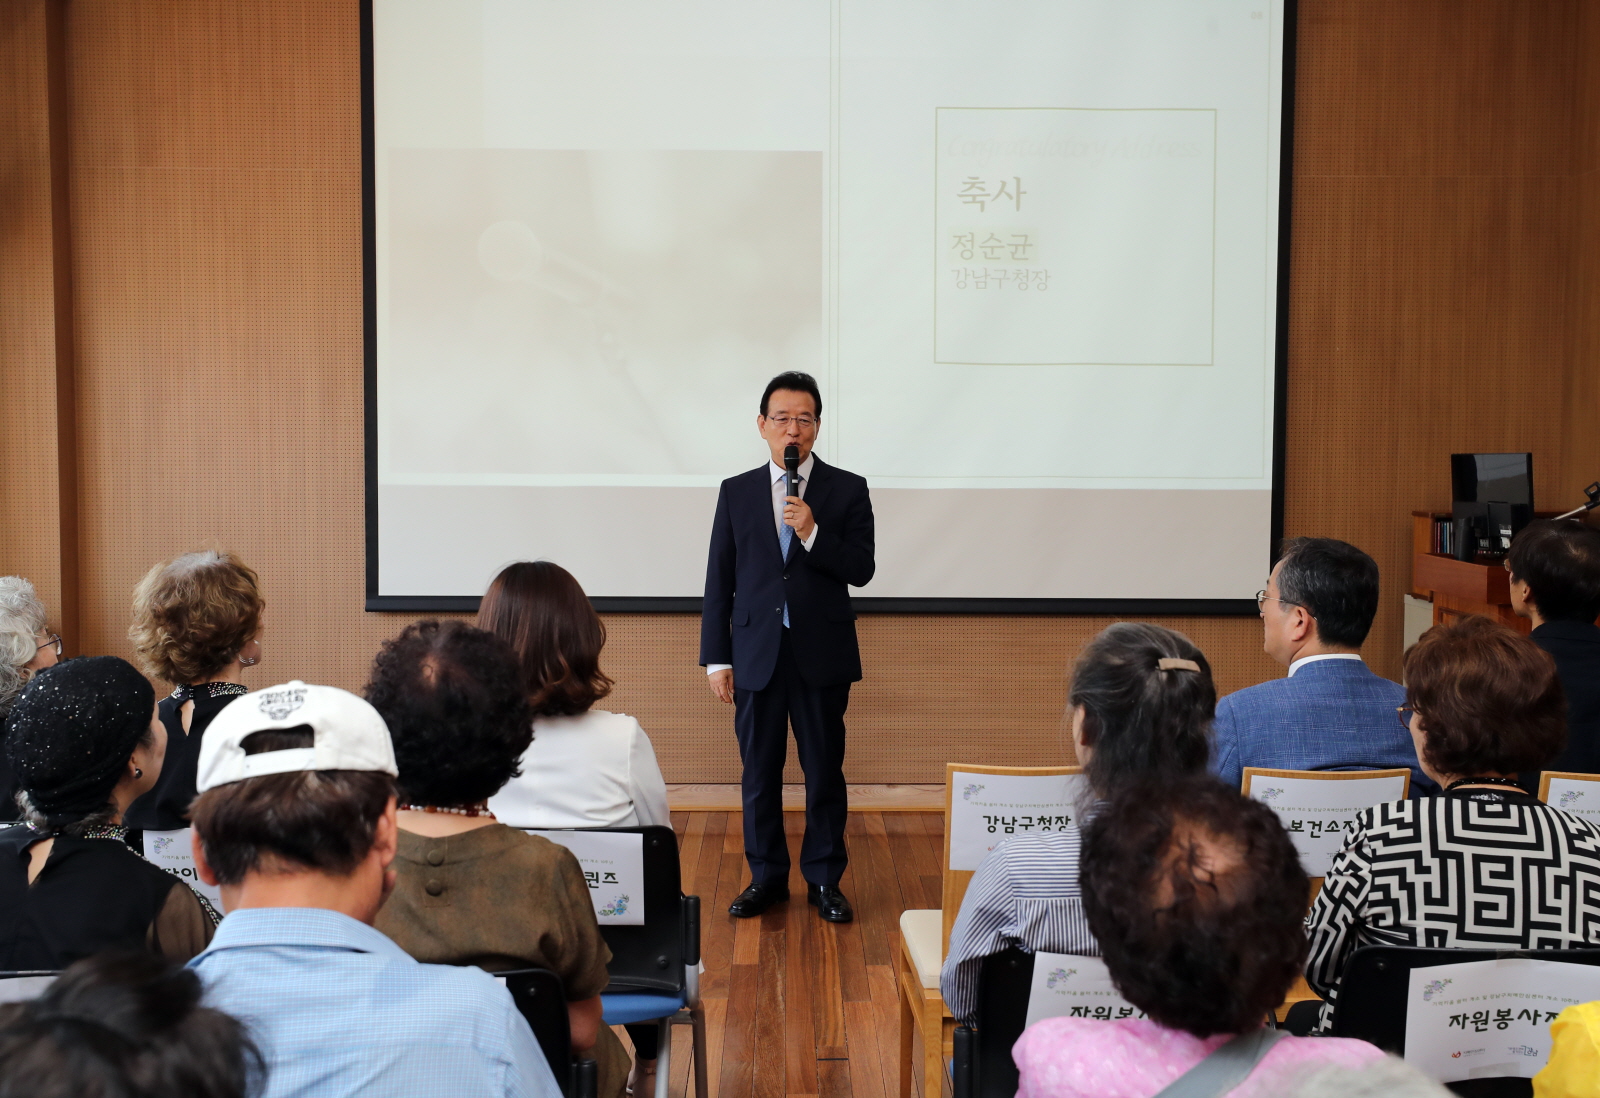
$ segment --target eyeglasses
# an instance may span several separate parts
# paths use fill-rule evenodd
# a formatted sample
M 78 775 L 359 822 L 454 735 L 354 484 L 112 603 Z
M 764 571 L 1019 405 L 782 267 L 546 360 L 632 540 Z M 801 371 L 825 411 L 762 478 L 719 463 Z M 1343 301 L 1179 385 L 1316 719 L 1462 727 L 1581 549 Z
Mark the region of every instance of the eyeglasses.
M 44 642 L 36 645 L 35 655 L 46 648 L 53 645 L 56 657 L 59 659 L 62 655 L 63 651 L 63 642 L 59 635 L 52 633 L 44 634 L 48 639 Z M 36 637 L 40 634 L 35 634 Z
M 1409 730 L 1411 723 L 1411 718 L 1417 711 L 1414 706 L 1404 705 L 1396 707 L 1398 718 L 1402 727 Z
M 1255 597 L 1259 613 L 1264 607 L 1264 601 L 1277 601 L 1287 606 L 1300 606 L 1301 604 L 1282 599 L 1268 594 L 1265 588 L 1256 593 Z
M 802 431 L 813 429 L 818 425 L 819 419 L 804 415 L 793 417 L 783 414 L 773 416 L 765 417 L 768 423 L 775 425 L 781 429 L 785 429 L 792 422 Z

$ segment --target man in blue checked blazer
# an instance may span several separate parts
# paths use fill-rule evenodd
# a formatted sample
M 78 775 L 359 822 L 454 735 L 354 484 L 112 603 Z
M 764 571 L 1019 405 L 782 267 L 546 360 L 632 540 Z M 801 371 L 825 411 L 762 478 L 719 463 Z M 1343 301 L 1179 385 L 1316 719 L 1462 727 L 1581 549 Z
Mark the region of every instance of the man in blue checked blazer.
M 1265 652 L 1288 667 L 1288 677 L 1240 690 L 1218 701 L 1211 768 L 1221 779 L 1238 789 L 1244 766 L 1312 770 L 1345 770 L 1409 767 L 1413 796 L 1434 791 L 1436 785 L 1421 772 L 1409 731 L 1402 723 L 1396 708 L 1405 703 L 1405 688 L 1370 671 L 1358 652 L 1370 629 L 1379 601 L 1379 572 L 1371 556 L 1346 542 L 1322 538 L 1302 538 L 1289 541 L 1264 590 L 1256 596 L 1263 623 Z
M 838 886 L 847 861 L 844 836 L 848 795 L 842 771 L 845 746 L 844 718 L 851 684 L 863 677 L 848 586 L 864 586 L 874 575 L 874 522 L 866 479 L 824 463 L 811 452 L 820 426 L 821 396 L 814 378 L 794 371 L 774 377 L 764 392 L 756 425 L 771 453 L 768 463 L 722 483 L 713 524 L 703 605 L 700 657 L 714 695 L 735 707 L 735 727 L 741 754 L 744 841 L 752 882 L 729 906 L 734 917 L 753 917 L 788 897 L 789 856 L 782 816 L 782 775 L 791 724 L 806 785 L 806 825 L 799 858 L 810 901 L 828 922 L 850 922 L 854 912 Z M 798 495 L 786 493 L 785 450 L 791 445 L 798 450 Z

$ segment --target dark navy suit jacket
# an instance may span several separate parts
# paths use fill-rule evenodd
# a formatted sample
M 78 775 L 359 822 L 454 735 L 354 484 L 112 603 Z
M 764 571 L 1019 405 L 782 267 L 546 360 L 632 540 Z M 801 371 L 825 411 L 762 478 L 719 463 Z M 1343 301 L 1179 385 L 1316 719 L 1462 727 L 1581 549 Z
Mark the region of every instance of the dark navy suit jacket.
M 758 690 L 767 687 L 777 662 L 785 600 L 789 606 L 791 651 L 803 680 L 813 687 L 847 684 L 863 678 L 848 586 L 864 586 L 874 575 L 874 522 L 866 479 L 815 459 L 802 497 L 812 510 L 819 530 L 809 552 L 793 537 L 787 561 L 781 552 L 774 514 L 770 464 L 722 482 L 712 530 L 702 615 L 700 664 L 732 664 L 736 688 Z
M 1534 629 L 1529 637 L 1554 658 L 1567 701 L 1568 739 L 1563 753 L 1544 768 L 1549 770 L 1583 773 L 1600 773 L 1600 628 L 1591 623 L 1572 621 L 1550 621 Z M 1526 776 L 1531 792 L 1537 793 L 1538 772 Z
M 1211 769 L 1227 784 L 1239 789 L 1245 766 L 1309 770 L 1332 770 L 1407 767 L 1412 771 L 1411 789 L 1413 798 L 1438 788 L 1420 770 L 1409 732 L 1400 723 L 1396 708 L 1405 703 L 1405 688 L 1377 675 L 1359 660 L 1332 659 L 1303 664 L 1292 676 L 1249 687 L 1222 698 L 1217 704 Z

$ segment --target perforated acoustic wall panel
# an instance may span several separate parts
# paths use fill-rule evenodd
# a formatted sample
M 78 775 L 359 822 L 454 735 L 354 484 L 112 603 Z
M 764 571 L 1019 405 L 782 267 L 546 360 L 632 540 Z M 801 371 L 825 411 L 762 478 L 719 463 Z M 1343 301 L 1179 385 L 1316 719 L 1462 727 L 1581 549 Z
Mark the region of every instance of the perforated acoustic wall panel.
M 74 0 L 68 9 L 82 565 L 85 651 L 124 653 L 130 588 L 153 562 L 206 543 L 233 547 L 261 571 L 269 601 L 265 659 L 246 679 L 253 686 L 295 677 L 359 688 L 374 650 L 409 618 L 363 613 L 359 64 L 356 5 L 307 0 Z M 1559 502 L 1600 472 L 1577 469 L 1592 444 L 1571 439 L 1590 425 L 1562 402 L 1596 393 L 1590 363 L 1600 311 L 1588 304 L 1583 337 L 1568 322 L 1569 281 L 1579 278 L 1594 301 L 1595 265 L 1575 266 L 1572 220 L 1595 160 L 1573 154 L 1579 72 L 1581 3 L 1301 1 L 1296 129 L 1286 533 L 1345 537 L 1373 553 L 1385 573 L 1384 604 L 1366 653 L 1380 672 L 1399 675 L 1400 594 L 1409 585 L 1409 510 L 1448 503 L 1445 455 L 1452 450 L 1533 449 L 1542 504 Z M 852 695 L 847 775 L 852 782 L 938 782 L 947 758 L 1033 764 L 1062 758 L 1059 723 L 1070 661 L 1107 618 L 916 617 L 864 616 L 860 622 L 867 676 Z M 697 665 L 694 617 L 611 615 L 606 667 L 619 683 L 609 706 L 638 716 L 652 735 L 669 782 L 729 782 L 738 776 L 730 710 L 713 701 Z M 1169 620 L 1207 651 L 1224 692 L 1282 673 L 1261 654 L 1259 626 L 1251 619 Z M 7 551 L 26 520 L 8 496 L 3 519 Z M 6 389 L 21 345 L 5 330 Z M 10 128 L 0 133 L 8 157 L 26 142 Z

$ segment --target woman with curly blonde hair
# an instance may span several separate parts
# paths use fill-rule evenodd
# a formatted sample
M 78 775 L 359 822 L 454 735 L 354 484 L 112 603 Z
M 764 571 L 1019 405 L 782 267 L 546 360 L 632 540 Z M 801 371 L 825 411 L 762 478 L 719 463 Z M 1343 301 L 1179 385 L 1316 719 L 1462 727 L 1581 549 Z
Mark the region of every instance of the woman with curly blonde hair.
M 206 550 L 184 554 L 152 568 L 135 588 L 129 637 L 146 674 L 176 685 L 172 694 L 160 702 L 159 714 L 168 736 L 166 761 L 158 784 L 127 809 L 128 826 L 157 832 L 187 827 L 190 804 L 195 797 L 196 768 L 203 733 L 213 718 L 237 696 L 248 692 L 242 681 L 243 670 L 260 662 L 263 602 L 256 573 L 229 551 Z

